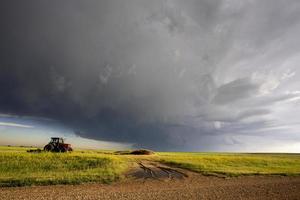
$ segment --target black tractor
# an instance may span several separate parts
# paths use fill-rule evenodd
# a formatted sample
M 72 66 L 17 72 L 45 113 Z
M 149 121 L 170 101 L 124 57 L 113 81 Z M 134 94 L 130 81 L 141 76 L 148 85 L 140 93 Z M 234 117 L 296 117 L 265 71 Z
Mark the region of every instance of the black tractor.
M 64 143 L 64 139 L 62 138 L 56 137 L 52 137 L 51 140 L 44 148 L 45 151 L 54 152 L 66 152 L 73 151 L 72 147 L 71 149 L 71 144 L 68 144 Z

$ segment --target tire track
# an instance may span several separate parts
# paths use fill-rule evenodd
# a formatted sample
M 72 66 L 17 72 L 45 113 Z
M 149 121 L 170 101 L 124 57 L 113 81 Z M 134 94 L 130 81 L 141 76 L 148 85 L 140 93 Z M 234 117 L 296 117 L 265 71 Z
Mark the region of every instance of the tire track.
M 148 179 L 163 180 L 167 179 L 171 180 L 176 179 L 183 179 L 188 177 L 188 174 L 184 172 L 181 170 L 169 167 L 157 162 L 141 161 L 140 161 L 136 163 L 139 167 L 133 170 L 129 175 L 136 178 L 137 179 L 144 179 L 144 180 Z

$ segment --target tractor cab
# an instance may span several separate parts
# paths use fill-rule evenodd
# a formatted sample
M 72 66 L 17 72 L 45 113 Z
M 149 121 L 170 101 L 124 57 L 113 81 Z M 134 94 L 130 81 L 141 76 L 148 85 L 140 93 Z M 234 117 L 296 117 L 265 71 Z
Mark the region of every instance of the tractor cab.
M 49 143 L 56 144 L 56 145 L 60 144 L 64 144 L 64 139 L 63 138 L 53 137 L 52 137 Z

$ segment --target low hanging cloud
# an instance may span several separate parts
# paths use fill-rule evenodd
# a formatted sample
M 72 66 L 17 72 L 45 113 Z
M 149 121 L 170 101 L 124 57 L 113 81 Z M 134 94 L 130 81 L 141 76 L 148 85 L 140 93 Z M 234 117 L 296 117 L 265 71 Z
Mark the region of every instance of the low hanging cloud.
M 252 140 L 242 139 L 247 131 L 247 137 L 266 137 L 261 131 L 267 132 L 286 124 L 286 128 L 268 136 L 271 141 L 278 140 L 287 143 L 300 138 L 296 135 L 299 101 L 299 48 L 300 21 L 298 16 L 300 9 L 300 3 L 295 0 L 284 1 L 276 0 L 271 2 L 251 0 L 244 1 L 228 0 L 191 0 L 184 2 L 178 0 L 150 1 L 130 0 L 125 2 L 120 0 L 108 1 L 38 1 L 30 0 L 16 4 L 12 1 L 1 2 L 1 31 L 0 88 L 0 112 L 6 114 L 37 116 L 54 119 L 71 128 L 82 137 L 120 142 L 132 143 L 139 146 L 164 150 L 216 150 L 220 146 L 238 150 L 242 144 Z M 284 141 L 280 139 L 279 134 L 288 134 Z M 259 145 L 252 148 L 256 150 L 262 149 Z
M 0 122 L 0 126 L 10 127 L 25 128 L 35 128 L 33 126 L 22 124 L 13 123 L 9 122 Z

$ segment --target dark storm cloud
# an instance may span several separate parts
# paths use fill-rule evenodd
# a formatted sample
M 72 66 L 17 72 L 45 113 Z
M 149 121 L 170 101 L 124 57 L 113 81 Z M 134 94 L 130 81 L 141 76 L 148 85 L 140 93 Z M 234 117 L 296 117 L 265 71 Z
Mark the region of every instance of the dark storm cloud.
M 237 137 L 242 131 L 249 130 L 256 137 L 256 131 L 266 125 L 255 126 L 256 122 L 275 121 L 286 115 L 291 115 L 289 111 L 298 101 L 299 94 L 297 68 L 299 45 L 298 35 L 300 31 L 300 6 L 298 1 L 257 1 L 215 0 L 165 1 L 116 0 L 110 1 L 2 1 L 0 8 L 1 25 L 0 68 L 0 113 L 52 118 L 74 129 L 78 135 L 89 138 L 133 143 L 137 146 L 161 149 L 198 149 L 212 149 L 220 144 L 240 144 L 239 140 L 226 138 L 231 131 L 236 131 Z M 278 124 L 290 122 L 285 119 Z M 236 130 L 236 126 L 243 127 Z M 294 126 L 287 127 L 294 130 Z

